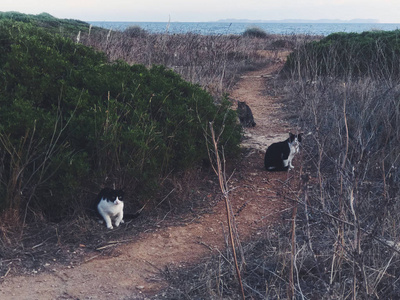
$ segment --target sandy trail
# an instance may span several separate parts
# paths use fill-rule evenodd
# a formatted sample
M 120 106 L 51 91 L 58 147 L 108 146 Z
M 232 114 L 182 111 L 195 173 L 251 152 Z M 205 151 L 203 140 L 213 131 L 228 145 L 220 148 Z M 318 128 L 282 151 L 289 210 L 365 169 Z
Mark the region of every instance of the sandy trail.
M 153 295 L 166 286 L 167 282 L 158 274 L 167 267 L 178 269 L 197 262 L 202 258 L 225 248 L 222 226 L 226 226 L 225 208 L 223 201 L 218 201 L 211 214 L 202 215 L 196 220 L 183 226 L 161 227 L 156 231 L 139 234 L 134 241 L 118 246 L 109 257 L 93 255 L 80 264 L 67 267 L 51 261 L 43 267 L 48 271 L 28 276 L 6 276 L 0 286 L 0 299 L 30 299 L 145 299 L 147 295 Z M 283 55 L 282 60 L 261 70 L 247 73 L 237 84 L 231 94 L 231 98 L 246 102 L 252 109 L 257 126 L 246 130 L 246 137 L 242 146 L 249 149 L 240 163 L 230 182 L 233 191 L 230 195 L 234 212 L 242 208 L 236 219 L 240 237 L 244 241 L 258 235 L 277 219 L 286 205 L 279 199 L 282 181 L 287 179 L 287 174 L 268 174 L 263 167 L 263 155 L 267 146 L 273 142 L 286 139 L 290 128 L 282 119 L 281 104 L 273 89 L 272 76 L 283 64 Z

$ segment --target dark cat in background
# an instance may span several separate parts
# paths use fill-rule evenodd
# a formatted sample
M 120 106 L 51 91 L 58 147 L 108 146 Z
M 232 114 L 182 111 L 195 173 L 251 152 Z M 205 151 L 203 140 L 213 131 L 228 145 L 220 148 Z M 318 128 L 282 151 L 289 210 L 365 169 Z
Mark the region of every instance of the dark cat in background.
M 251 110 L 249 106 L 245 102 L 237 101 L 238 105 L 237 110 L 240 122 L 243 127 L 252 127 L 256 126 L 256 121 L 255 123 L 254 118 Z
M 302 134 L 295 134 L 289 133 L 289 138 L 284 141 L 271 144 L 267 149 L 265 156 L 264 163 L 266 170 L 271 171 L 285 171 L 289 169 L 293 169 L 292 161 L 295 154 L 299 152 L 299 148 L 302 138 Z

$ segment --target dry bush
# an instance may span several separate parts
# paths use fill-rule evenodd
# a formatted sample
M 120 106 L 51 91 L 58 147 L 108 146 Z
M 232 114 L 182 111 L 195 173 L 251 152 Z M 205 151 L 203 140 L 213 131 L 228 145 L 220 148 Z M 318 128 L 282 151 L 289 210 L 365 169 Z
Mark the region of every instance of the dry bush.
M 305 158 L 303 167 L 308 169 L 313 189 L 306 189 L 302 197 L 295 199 L 302 208 L 297 217 L 297 233 L 296 248 L 299 252 L 296 258 L 299 266 L 297 288 L 304 292 L 296 297 L 304 296 L 308 298 L 317 295 L 322 299 L 397 299 L 400 289 L 399 274 L 400 260 L 399 226 L 400 222 L 398 189 L 400 178 L 399 162 L 400 132 L 400 82 L 395 78 L 379 77 L 379 74 L 387 74 L 386 70 L 380 70 L 378 65 L 372 66 L 376 73 L 372 76 L 353 76 L 345 75 L 316 76 L 317 64 L 308 64 L 308 73 L 300 76 L 294 72 L 285 85 L 289 107 L 295 108 L 299 123 L 304 130 L 312 134 L 304 141 Z M 313 285 L 314 289 L 312 293 L 304 293 Z M 310 62 L 316 62 L 310 54 Z M 312 263 L 303 264 L 306 260 Z
M 303 181 L 300 194 L 293 193 L 288 196 L 298 213 L 286 217 L 293 223 L 275 227 L 275 232 L 269 232 L 264 239 L 244 245 L 246 262 L 243 280 L 246 296 L 253 299 L 397 299 L 400 292 L 400 233 L 399 229 L 400 219 L 399 209 L 400 153 L 400 82 L 394 77 L 365 76 L 361 77 L 343 76 L 315 76 L 316 65 L 309 64 L 307 74 L 295 72 L 281 84 L 286 92 L 287 107 L 296 116 L 295 121 L 307 133 L 303 143 Z M 230 293 L 237 288 L 232 264 L 228 263 L 230 253 L 223 253 L 180 273 L 168 273 L 171 285 L 163 296 L 168 299 L 236 299 L 239 295 Z M 379 66 L 373 66 L 378 73 L 387 74 L 386 70 L 379 70 Z
M 304 173 L 301 193 L 289 193 L 287 198 L 298 209 L 296 214 L 285 218 L 295 222 L 276 226 L 275 231 L 269 231 L 264 239 L 243 245 L 246 262 L 242 275 L 246 298 L 259 299 L 397 299 L 400 292 L 399 227 L 400 222 L 398 189 L 400 176 L 399 171 L 399 111 L 400 86 L 388 87 L 379 83 L 365 79 L 354 82 L 321 82 L 314 86 L 304 87 L 304 99 L 299 93 L 299 86 L 291 82 L 286 91 L 297 101 L 307 102 L 299 116 L 302 127 L 311 130 L 312 134 L 305 138 L 303 150 L 303 164 Z M 239 299 L 236 280 L 229 250 L 185 270 L 165 274 L 172 285 L 156 297 L 168 299 Z M 295 227 L 293 246 L 290 240 Z
M 195 33 L 175 34 L 142 34 L 131 35 L 130 31 L 126 32 L 109 31 L 95 34 L 82 33 L 80 39 L 82 43 L 93 47 L 106 53 L 111 61 L 121 59 L 131 64 L 143 64 L 147 66 L 158 65 L 163 65 L 174 70 L 186 80 L 201 86 L 210 92 L 218 99 L 231 88 L 241 73 L 275 61 L 277 57 L 277 51 L 293 47 L 298 39 L 303 39 L 303 36 L 268 35 L 264 38 L 258 38 L 236 35 L 203 35 Z M 271 50 L 268 55 L 259 50 Z
M 287 232 L 289 228 L 285 225 L 278 225 L 275 230 L 269 230 L 264 238 L 243 244 L 243 250 L 246 257 L 246 263 L 242 270 L 243 285 L 246 297 L 250 299 L 279 299 L 286 292 L 287 284 L 288 258 L 288 250 L 290 247 L 290 242 L 286 235 L 282 235 L 281 232 Z M 152 299 L 242 299 L 240 293 L 238 293 L 239 286 L 235 275 L 235 267 L 232 261 L 232 252 L 227 246 L 227 250 L 211 257 L 207 257 L 201 262 L 184 269 L 181 268 L 176 270 L 168 268 L 163 273 L 164 277 L 169 281 L 169 287 L 165 290 L 160 292 Z

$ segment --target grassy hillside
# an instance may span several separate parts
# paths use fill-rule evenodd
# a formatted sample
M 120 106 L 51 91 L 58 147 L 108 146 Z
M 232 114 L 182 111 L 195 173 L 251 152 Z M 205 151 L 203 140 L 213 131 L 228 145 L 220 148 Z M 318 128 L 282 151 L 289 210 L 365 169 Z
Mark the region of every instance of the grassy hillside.
M 30 23 L 39 27 L 45 28 L 49 31 L 55 33 L 72 33 L 76 34 L 80 31 L 89 31 L 90 24 L 79 20 L 67 19 L 59 19 L 54 17 L 47 13 L 42 13 L 37 15 L 33 15 L 25 14 L 17 12 L 0 12 L 0 20 L 11 20 L 15 22 Z

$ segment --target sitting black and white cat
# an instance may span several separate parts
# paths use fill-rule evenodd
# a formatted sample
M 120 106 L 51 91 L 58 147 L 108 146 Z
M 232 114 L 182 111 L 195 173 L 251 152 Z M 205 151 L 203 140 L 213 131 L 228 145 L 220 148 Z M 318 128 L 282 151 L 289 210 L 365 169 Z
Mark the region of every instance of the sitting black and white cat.
M 284 141 L 271 144 L 267 149 L 265 156 L 264 163 L 266 170 L 271 171 L 285 171 L 289 169 L 293 169 L 292 161 L 295 154 L 299 152 L 299 148 L 302 138 L 302 134 L 295 134 L 289 133 L 289 138 Z
M 255 127 L 256 125 L 256 121 L 255 123 L 254 118 L 251 110 L 249 106 L 244 102 L 238 101 L 237 103 L 238 105 L 237 109 L 239 120 L 242 126 L 245 127 Z
M 123 197 L 125 193 L 121 190 L 117 190 L 109 188 L 105 188 L 101 190 L 96 199 L 96 208 L 98 212 L 105 222 L 108 229 L 113 229 L 112 221 L 114 221 L 116 228 L 122 223 L 124 223 L 123 219 L 124 215 L 123 211 L 124 207 Z

